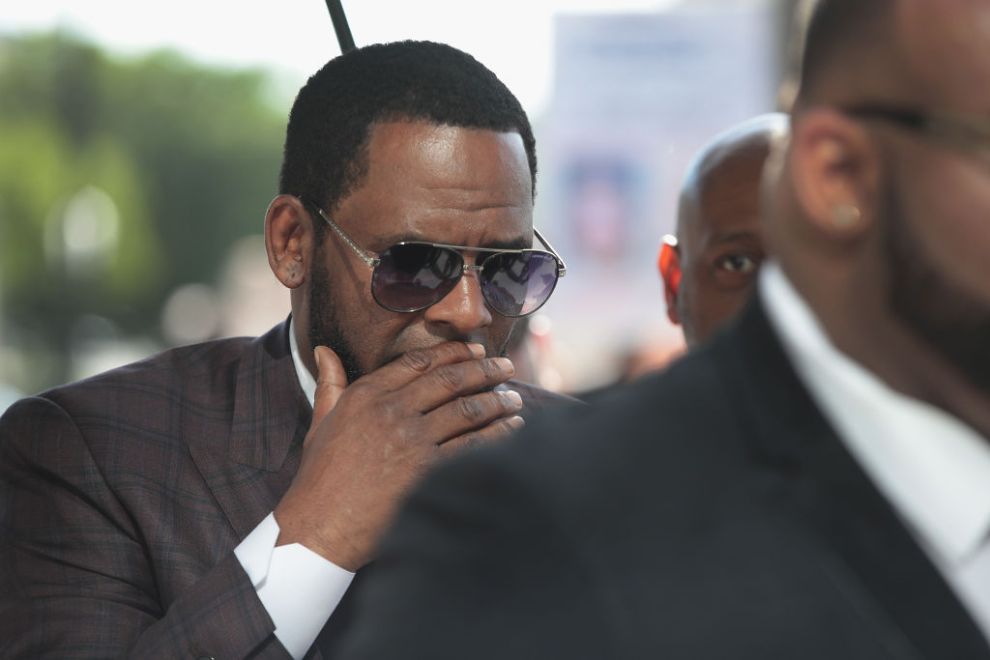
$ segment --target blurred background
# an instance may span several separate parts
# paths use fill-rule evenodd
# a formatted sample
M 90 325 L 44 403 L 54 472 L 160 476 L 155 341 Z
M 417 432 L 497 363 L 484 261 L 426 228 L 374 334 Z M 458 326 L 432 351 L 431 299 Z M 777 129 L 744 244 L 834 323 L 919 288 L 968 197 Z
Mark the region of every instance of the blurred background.
M 288 314 L 288 296 L 268 270 L 261 233 L 266 205 L 275 194 L 285 122 L 296 91 L 326 60 L 340 54 L 323 0 L 253 3 L 212 0 L 130 3 L 109 0 L 10 2 L 0 13 L 0 412 L 16 398 L 149 355 L 164 348 L 221 336 L 261 334 Z M 673 228 L 678 188 L 690 158 L 712 135 L 745 118 L 774 109 L 794 2 L 790 0 L 505 0 L 496 3 L 455 0 L 343 0 L 357 45 L 410 38 L 442 41 L 466 50 L 487 65 L 517 94 L 535 125 L 540 163 L 535 221 L 570 266 L 550 303 L 529 322 L 529 337 L 519 349 L 535 382 L 577 394 L 659 367 L 682 349 L 681 331 L 667 323 L 655 259 L 660 236 Z

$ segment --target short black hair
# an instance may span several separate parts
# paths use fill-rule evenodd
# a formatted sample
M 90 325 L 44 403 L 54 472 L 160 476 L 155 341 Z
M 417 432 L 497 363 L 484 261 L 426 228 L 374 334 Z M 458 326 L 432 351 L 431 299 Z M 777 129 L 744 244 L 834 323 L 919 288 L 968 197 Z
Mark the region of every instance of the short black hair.
M 802 99 L 815 96 L 824 77 L 835 69 L 846 70 L 855 66 L 855 60 L 870 48 L 883 46 L 878 44 L 883 31 L 889 28 L 893 0 L 817 0 L 804 10 L 808 17 L 804 32 L 800 60 L 800 89 L 797 96 Z
M 367 148 L 373 126 L 380 121 L 422 120 L 442 125 L 518 133 L 523 140 L 535 195 L 537 164 L 533 131 L 521 104 L 495 74 L 467 53 L 447 45 L 425 41 L 406 41 L 366 46 L 334 58 L 313 75 L 298 93 L 289 117 L 278 191 L 321 205 L 331 213 L 368 172 Z M 325 232 L 323 223 L 316 223 L 318 237 Z

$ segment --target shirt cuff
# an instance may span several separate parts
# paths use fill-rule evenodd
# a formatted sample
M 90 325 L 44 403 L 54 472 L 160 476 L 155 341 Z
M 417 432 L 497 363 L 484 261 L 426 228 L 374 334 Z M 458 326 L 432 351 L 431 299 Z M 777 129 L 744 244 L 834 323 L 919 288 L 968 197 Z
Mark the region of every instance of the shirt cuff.
M 247 574 L 275 626 L 275 635 L 292 657 L 298 660 L 304 656 L 339 603 L 355 574 L 338 566 L 298 543 L 275 547 L 280 530 L 272 512 L 235 548 L 235 555 Z

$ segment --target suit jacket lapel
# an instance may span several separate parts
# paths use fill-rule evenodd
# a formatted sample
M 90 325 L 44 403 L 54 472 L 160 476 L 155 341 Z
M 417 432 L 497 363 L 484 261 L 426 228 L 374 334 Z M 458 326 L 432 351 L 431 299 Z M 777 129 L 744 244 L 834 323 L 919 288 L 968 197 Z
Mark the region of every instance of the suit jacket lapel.
M 196 464 L 234 530 L 236 539 L 242 539 L 274 508 L 298 467 L 299 451 L 312 414 L 295 374 L 288 341 L 288 321 L 247 345 L 234 377 L 233 411 L 226 437 L 189 437 L 189 447 Z
M 751 304 L 733 330 L 736 341 L 721 342 L 717 348 L 725 353 L 730 391 L 739 393 L 744 402 L 743 410 L 754 411 L 750 436 L 756 460 L 770 466 L 782 478 L 784 496 L 778 504 L 801 525 L 805 526 L 826 553 L 821 564 L 831 581 L 859 615 L 868 619 L 881 636 L 881 641 L 894 657 L 990 657 L 990 649 L 978 628 L 884 497 L 876 489 L 817 408 L 793 369 L 768 321 L 758 299 Z

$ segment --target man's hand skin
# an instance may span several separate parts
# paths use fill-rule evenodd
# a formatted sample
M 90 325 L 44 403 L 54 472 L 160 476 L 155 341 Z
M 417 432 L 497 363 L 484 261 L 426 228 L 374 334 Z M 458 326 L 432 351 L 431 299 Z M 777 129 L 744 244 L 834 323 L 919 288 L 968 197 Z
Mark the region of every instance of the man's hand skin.
M 370 561 L 375 546 L 403 494 L 433 462 L 466 446 L 490 442 L 522 427 L 522 402 L 518 392 L 490 390 L 513 376 L 513 364 L 506 358 L 485 358 L 482 345 L 447 341 L 431 348 L 412 351 L 349 385 L 338 357 L 327 347 L 318 347 L 315 352 L 319 372 L 312 424 L 306 436 L 300 468 L 274 513 L 281 530 L 277 545 L 299 542 L 341 567 L 354 572 Z

